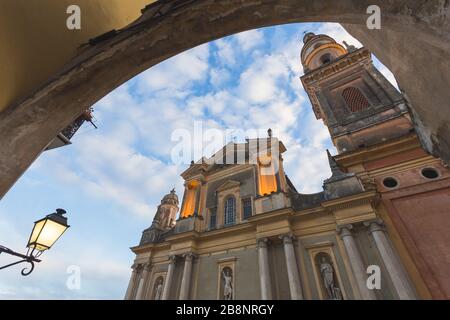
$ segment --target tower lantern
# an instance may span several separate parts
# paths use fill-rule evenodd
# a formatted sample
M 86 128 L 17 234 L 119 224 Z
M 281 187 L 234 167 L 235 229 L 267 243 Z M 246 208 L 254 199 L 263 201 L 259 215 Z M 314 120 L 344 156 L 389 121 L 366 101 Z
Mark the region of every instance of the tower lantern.
M 304 69 L 306 73 L 319 67 L 325 65 L 342 56 L 347 54 L 347 50 L 343 46 L 339 44 L 332 38 L 326 35 L 316 35 L 311 32 L 304 35 L 303 42 L 305 43 L 301 52 L 301 61 Z

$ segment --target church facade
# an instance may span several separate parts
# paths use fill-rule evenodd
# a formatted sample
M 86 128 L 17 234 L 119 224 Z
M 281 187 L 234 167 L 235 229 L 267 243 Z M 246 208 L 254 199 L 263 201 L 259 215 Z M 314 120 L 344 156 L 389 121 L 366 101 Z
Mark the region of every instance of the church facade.
M 181 204 L 174 190 L 162 198 L 151 226 L 143 232 L 140 244 L 130 249 L 136 254 L 125 298 L 141 300 L 178 299 L 336 299 L 450 299 L 450 240 L 447 232 L 450 228 L 450 172 L 440 161 L 425 152 L 415 132 L 407 101 L 374 66 L 368 49 L 341 45 L 328 36 L 309 33 L 305 37 L 300 59 L 306 73 L 300 79 L 310 99 L 316 117 L 323 120 L 338 152 L 335 156 L 328 155 L 332 176 L 323 182 L 323 191 L 313 194 L 299 193 L 284 171 L 283 158 L 286 148 L 269 130 L 267 138 L 247 139 L 245 143 L 230 143 L 210 158 L 194 162 L 181 174 L 185 188 Z

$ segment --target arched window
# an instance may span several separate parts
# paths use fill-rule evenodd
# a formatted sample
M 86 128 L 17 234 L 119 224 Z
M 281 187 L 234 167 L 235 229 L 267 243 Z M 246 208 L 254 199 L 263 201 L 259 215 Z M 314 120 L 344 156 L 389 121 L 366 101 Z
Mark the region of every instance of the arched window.
M 348 106 L 352 113 L 353 112 L 358 112 L 370 107 L 370 105 L 368 101 L 358 88 L 353 87 L 349 87 L 345 89 L 344 89 L 342 93 L 342 95 Z
M 234 223 L 235 222 L 236 212 L 236 201 L 234 197 L 232 196 L 231 196 L 225 201 L 224 214 L 224 225 L 229 225 Z

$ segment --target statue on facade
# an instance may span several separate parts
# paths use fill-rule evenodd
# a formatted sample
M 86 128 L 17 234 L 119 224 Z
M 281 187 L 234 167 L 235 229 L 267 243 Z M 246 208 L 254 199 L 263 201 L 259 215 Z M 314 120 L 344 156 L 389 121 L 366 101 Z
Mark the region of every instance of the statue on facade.
M 161 300 L 163 288 L 163 283 L 162 278 L 159 278 L 159 279 L 156 286 L 155 291 L 155 295 L 154 300 Z
M 224 268 L 222 272 L 222 274 L 224 281 L 224 300 L 232 300 L 233 298 L 232 278 L 231 270 L 228 268 Z
M 326 256 L 322 256 L 321 258 L 320 265 L 320 272 L 322 277 L 323 283 L 328 295 L 328 298 L 334 300 L 342 300 L 341 292 L 340 291 L 339 287 L 335 286 L 334 277 L 334 271 L 333 266 L 329 263 L 325 257 Z

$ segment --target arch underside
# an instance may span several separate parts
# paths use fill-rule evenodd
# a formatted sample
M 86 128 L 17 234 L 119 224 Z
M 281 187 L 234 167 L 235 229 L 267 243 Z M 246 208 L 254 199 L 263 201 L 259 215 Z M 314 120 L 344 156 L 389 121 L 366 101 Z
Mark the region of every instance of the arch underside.
M 401 87 L 410 100 L 416 116 L 417 128 L 427 149 L 446 160 L 450 160 L 450 117 L 447 86 L 450 81 L 450 38 L 449 7 L 440 1 L 414 1 L 390 1 L 356 0 L 251 0 L 247 1 L 231 0 L 212 1 L 178 0 L 155 4 L 147 8 L 139 19 L 125 28 L 98 39 L 93 44 L 81 47 L 78 55 L 62 70 L 32 94 L 11 105 L 0 114 L 0 196 L 3 196 L 55 136 L 85 110 L 114 89 L 139 73 L 178 53 L 204 43 L 239 32 L 266 26 L 299 22 L 339 22 L 379 57 L 381 61 L 393 71 Z M 382 9 L 382 30 L 368 30 L 366 26 L 366 8 L 377 3 Z M 437 109 L 447 111 L 438 119 L 434 116 Z M 439 65 L 439 69 L 430 69 L 424 62 Z M 411 72 L 420 72 L 411 77 Z

